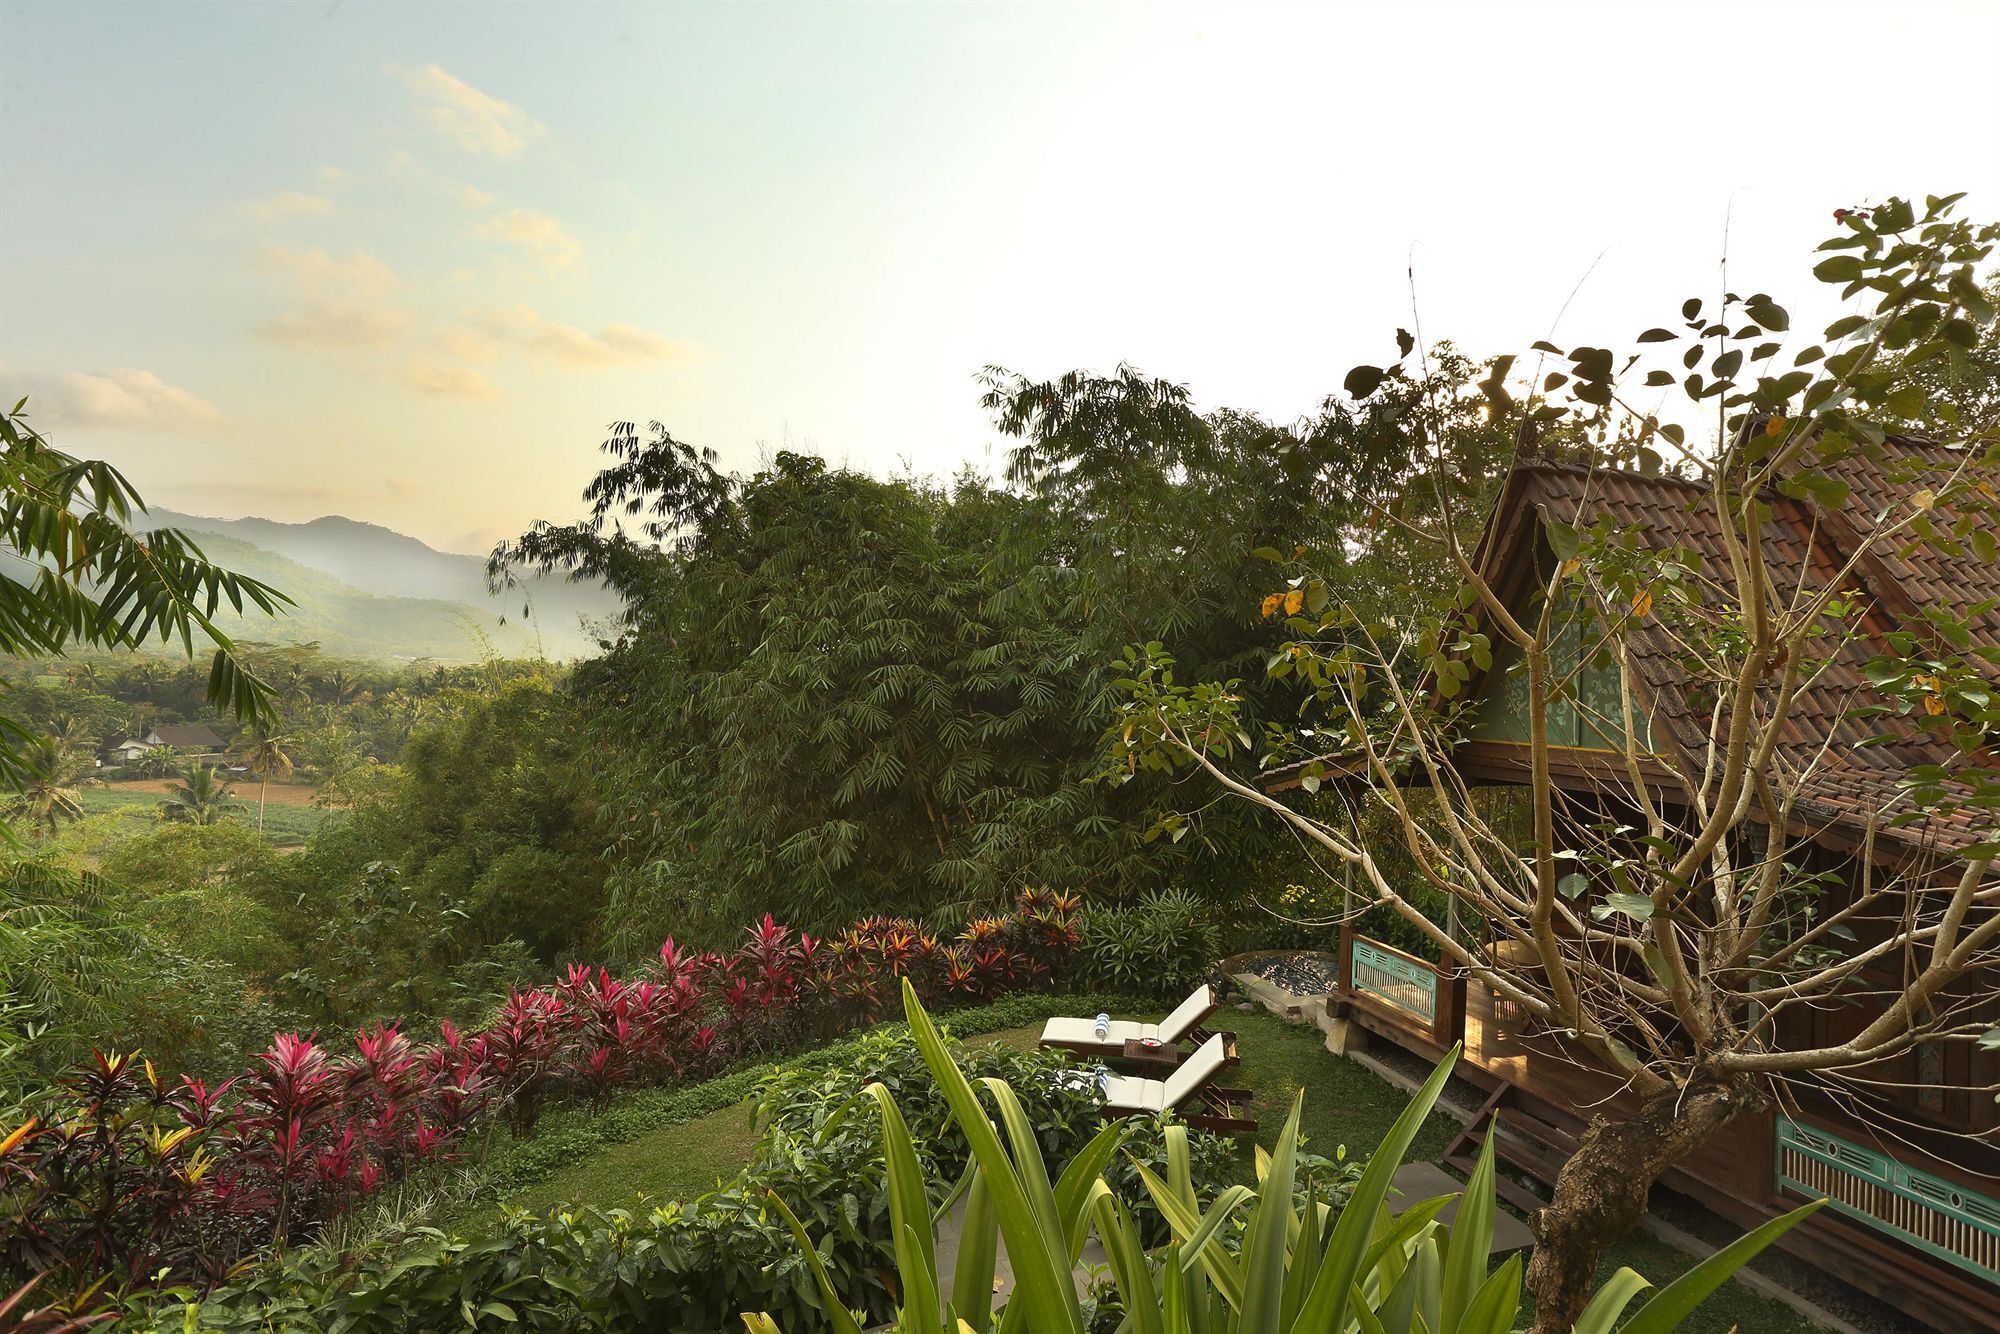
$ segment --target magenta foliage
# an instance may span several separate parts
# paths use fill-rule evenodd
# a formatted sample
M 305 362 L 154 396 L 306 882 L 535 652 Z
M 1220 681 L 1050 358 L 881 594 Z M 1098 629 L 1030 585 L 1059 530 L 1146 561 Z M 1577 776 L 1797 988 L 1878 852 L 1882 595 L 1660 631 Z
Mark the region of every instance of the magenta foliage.
M 625 1086 L 700 1079 L 726 1063 L 870 1017 L 905 975 L 934 1002 L 956 995 L 984 995 L 1052 974 L 1073 938 L 1073 899 L 1030 904 L 1026 896 L 1016 913 L 975 925 L 948 947 L 909 923 L 871 920 L 824 944 L 765 915 L 732 954 L 688 951 L 669 938 L 646 975 L 621 980 L 605 969 L 572 964 L 553 985 L 509 993 L 486 1028 L 470 1035 L 445 1021 L 434 1043 L 416 1041 L 398 1024 L 379 1024 L 355 1034 L 348 1049 L 331 1052 L 315 1034 L 279 1033 L 241 1076 L 215 1085 L 190 1078 L 156 1098 L 162 1113 L 194 1133 L 178 1153 L 200 1148 L 202 1166 L 185 1172 L 171 1206 L 180 1220 L 165 1231 L 192 1238 L 204 1272 L 217 1272 L 246 1250 L 306 1238 L 315 1227 L 394 1181 L 453 1159 L 479 1130 L 503 1118 L 516 1135 L 530 1134 L 545 1107 L 560 1100 L 599 1102 Z M 33 1171 L 25 1143 L 15 1151 L 23 1171 Z

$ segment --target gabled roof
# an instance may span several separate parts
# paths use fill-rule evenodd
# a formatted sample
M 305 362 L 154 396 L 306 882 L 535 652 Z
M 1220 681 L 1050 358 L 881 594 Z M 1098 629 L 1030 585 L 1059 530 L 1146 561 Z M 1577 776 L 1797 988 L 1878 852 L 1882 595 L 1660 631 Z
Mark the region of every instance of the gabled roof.
M 178 748 L 199 749 L 220 749 L 224 743 L 222 738 L 208 727 L 198 724 L 185 725 L 163 725 L 147 728 L 146 736 L 158 736 L 162 745 Z
M 1840 642 L 1833 660 L 1801 693 L 1780 743 L 1777 764 L 1793 773 L 1812 772 L 1801 793 L 1807 822 L 1859 831 L 1907 806 L 1902 780 L 1915 765 L 1948 762 L 1954 754 L 1944 739 L 1898 721 L 1852 718 L 1854 708 L 1883 700 L 1862 669 L 1884 646 L 1882 635 L 1901 628 L 1929 634 L 1922 612 L 1933 605 L 1953 609 L 1969 620 L 1975 645 L 2000 650 L 2000 564 L 1981 561 L 1970 549 L 1961 555 L 1884 543 L 1860 559 L 1847 581 L 1867 608 L 1858 634 Z M 1504 597 L 1532 576 L 1547 523 L 1588 526 L 1601 519 L 1632 530 L 1653 550 L 1685 547 L 1701 554 L 1701 578 L 1713 581 L 1718 600 L 1737 596 L 1707 481 L 1538 461 L 1518 463 L 1505 484 L 1481 543 L 1479 564 Z M 1795 591 L 1800 571 L 1810 571 L 1811 587 L 1823 587 L 1853 558 L 1880 515 L 1903 505 L 1924 486 L 1941 485 L 1964 455 L 1924 441 L 1890 440 L 1875 458 L 1852 455 L 1826 468 L 1852 489 L 1839 511 L 1774 493 L 1767 496 L 1766 547 L 1783 596 Z M 1690 698 L 1694 688 L 1665 630 L 1653 619 L 1627 640 L 1652 711 L 1656 746 L 1675 747 L 1690 765 L 1707 752 L 1708 703 Z M 1979 818 L 1963 810 L 1919 826 L 1878 832 L 1880 838 L 1954 848 L 1988 836 Z M 1272 788 L 1293 786 L 1298 765 L 1266 777 Z M 1859 744 L 1888 730 L 1896 735 L 1887 743 Z M 1955 516 L 1938 511 L 1940 528 Z M 1991 527 L 1990 511 L 1974 521 Z

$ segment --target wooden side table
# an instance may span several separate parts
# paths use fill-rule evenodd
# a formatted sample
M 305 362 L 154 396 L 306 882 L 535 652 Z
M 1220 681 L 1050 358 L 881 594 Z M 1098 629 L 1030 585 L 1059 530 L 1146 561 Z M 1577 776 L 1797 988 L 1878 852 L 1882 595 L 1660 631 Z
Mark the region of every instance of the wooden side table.
M 1123 1044 L 1121 1060 L 1126 1063 L 1145 1072 L 1170 1072 L 1180 1063 L 1181 1055 L 1177 1044 L 1159 1043 L 1150 1044 L 1141 1039 L 1128 1039 Z

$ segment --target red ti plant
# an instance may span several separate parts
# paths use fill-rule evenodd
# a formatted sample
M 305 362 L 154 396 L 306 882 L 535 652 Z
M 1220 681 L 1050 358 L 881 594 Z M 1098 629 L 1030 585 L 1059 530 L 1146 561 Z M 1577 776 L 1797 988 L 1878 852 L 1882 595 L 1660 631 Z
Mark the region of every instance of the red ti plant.
M 496 1022 L 484 1033 L 486 1065 L 505 1106 L 510 1127 L 518 1137 L 530 1133 L 539 1118 L 542 1102 L 557 1068 L 568 1007 L 560 996 L 540 990 L 511 992 Z
M 341 1087 L 338 1071 L 314 1038 L 281 1032 L 241 1081 L 232 1166 L 237 1173 L 252 1175 L 273 1202 L 272 1238 L 279 1246 L 290 1242 L 295 1209 L 309 1179 L 307 1168 L 337 1112 Z

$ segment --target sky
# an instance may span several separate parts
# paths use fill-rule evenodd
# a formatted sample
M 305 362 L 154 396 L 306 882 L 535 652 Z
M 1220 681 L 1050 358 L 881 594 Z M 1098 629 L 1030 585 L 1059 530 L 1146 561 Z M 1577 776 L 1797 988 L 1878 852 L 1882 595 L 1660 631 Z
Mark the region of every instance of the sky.
M 743 471 L 787 447 L 879 473 L 1000 470 L 1006 449 L 979 408 L 976 374 L 991 363 L 1039 377 L 1126 362 L 1191 386 L 1198 402 L 1287 420 L 1312 411 L 1354 364 L 1392 359 L 1398 325 L 1484 357 L 1541 339 L 1615 346 L 1721 286 L 1776 294 L 1803 321 L 1837 314 L 1808 273 L 1836 206 L 1964 189 L 1974 216 L 2000 214 L 2000 3 L 1526 4 L 1117 5 L 123 4 L 10 0 L 0 7 L 0 392 L 63 448 L 116 462 L 154 503 L 199 514 L 301 520 L 337 512 L 473 553 L 539 519 L 574 519 L 608 422 L 656 420 Z

